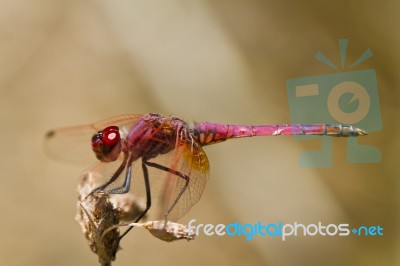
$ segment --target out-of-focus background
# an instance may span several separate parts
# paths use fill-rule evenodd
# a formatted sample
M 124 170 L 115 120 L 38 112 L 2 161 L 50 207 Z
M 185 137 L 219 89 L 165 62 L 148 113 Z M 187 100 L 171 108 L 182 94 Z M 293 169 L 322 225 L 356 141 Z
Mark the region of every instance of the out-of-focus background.
M 278 237 L 256 237 L 249 242 L 243 237 L 200 237 L 191 242 L 164 243 L 142 230 L 134 230 L 121 242 L 123 249 L 117 255 L 116 265 L 400 265 L 399 195 L 399 135 L 400 5 L 398 1 L 96 1 L 0 1 L 0 196 L 0 260 L 2 265 L 97 265 L 97 257 L 89 249 L 78 224 L 74 220 L 77 196 L 75 190 L 84 166 L 62 164 L 45 156 L 42 149 L 45 131 L 55 127 L 88 123 L 117 114 L 155 112 L 190 120 L 249 124 L 288 123 L 290 119 L 286 85 L 287 79 L 339 72 L 313 59 L 318 49 L 339 64 L 338 38 L 349 39 L 348 62 L 353 62 L 369 47 L 375 54 L 356 69 L 375 69 L 377 75 L 383 130 L 371 134 L 361 142 L 377 147 L 383 153 L 380 164 L 351 164 L 346 161 L 346 139 L 333 139 L 333 167 L 324 169 L 300 168 L 298 162 L 299 155 L 306 150 L 319 147 L 319 141 L 301 142 L 289 137 L 272 137 L 237 140 L 205 148 L 211 163 L 211 176 L 202 199 L 181 221 L 185 223 L 194 218 L 197 223 L 255 223 L 259 222 L 346 223 L 353 225 L 379 225 L 384 227 L 384 237 L 293 237 L 284 242 Z

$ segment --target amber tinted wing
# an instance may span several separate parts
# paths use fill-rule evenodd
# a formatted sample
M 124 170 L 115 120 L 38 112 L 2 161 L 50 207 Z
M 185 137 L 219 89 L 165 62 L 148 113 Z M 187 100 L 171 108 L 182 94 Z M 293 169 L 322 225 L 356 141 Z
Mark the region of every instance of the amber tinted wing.
M 203 192 L 209 176 L 209 161 L 204 151 L 198 143 L 193 140 L 184 139 L 178 142 L 174 150 L 164 155 L 160 155 L 152 161 L 156 162 L 181 173 L 189 179 L 189 185 L 180 198 L 168 216 L 168 220 L 174 221 L 185 215 L 199 200 Z M 186 181 L 185 179 L 172 173 L 162 171 L 164 173 L 157 175 L 161 185 L 155 189 L 157 190 L 152 189 L 152 192 L 159 193 L 155 203 L 158 204 L 158 218 L 163 219 L 166 211 L 170 208 L 184 186 Z M 156 170 L 160 172 L 161 170 Z
M 91 124 L 78 126 L 66 127 L 50 130 L 45 137 L 44 147 L 46 154 L 55 159 L 68 162 L 92 162 L 96 160 L 93 152 L 91 148 L 91 138 L 96 132 L 103 129 L 108 126 L 114 125 L 119 127 L 121 132 L 122 138 L 126 137 L 130 129 L 143 115 L 138 115 L 135 114 L 131 115 L 124 115 L 108 118 Z

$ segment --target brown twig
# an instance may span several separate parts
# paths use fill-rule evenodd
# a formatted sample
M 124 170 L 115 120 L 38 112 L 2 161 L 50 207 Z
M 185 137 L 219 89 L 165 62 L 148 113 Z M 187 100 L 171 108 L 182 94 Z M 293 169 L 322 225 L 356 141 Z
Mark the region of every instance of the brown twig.
M 103 193 L 94 194 L 87 196 L 96 186 L 94 173 L 85 172 L 78 187 L 78 207 L 76 219 L 80 225 L 85 236 L 92 251 L 97 254 L 101 265 L 111 265 L 111 262 L 116 259 L 116 254 L 119 249 L 119 239 L 120 235 L 118 227 L 121 221 L 132 221 L 133 217 L 137 217 L 143 210 L 142 204 L 139 204 L 132 194 L 110 195 Z M 110 228 L 114 228 L 111 230 L 106 230 Z
M 151 221 L 143 223 L 128 223 L 140 215 L 144 211 L 144 206 L 130 193 L 114 195 L 109 195 L 105 193 L 100 193 L 88 195 L 96 186 L 94 174 L 86 171 L 78 187 L 78 207 L 76 219 L 79 223 L 92 251 L 97 254 L 101 265 L 110 265 L 115 260 L 117 251 L 119 250 L 119 239 L 120 235 L 119 228 L 122 226 L 133 226 L 147 229 L 152 235 L 164 241 L 170 242 L 183 239 L 194 240 L 194 234 L 188 231 L 186 226 L 177 223 L 161 221 Z
M 79 223 L 92 251 L 98 255 L 100 264 L 103 265 L 111 265 L 111 261 L 115 260 L 116 253 L 119 248 L 119 232 L 117 228 L 109 230 L 107 234 L 102 234 L 105 230 L 119 223 L 119 219 L 118 214 L 115 210 L 113 205 L 109 200 L 109 196 L 105 194 L 101 194 L 97 195 L 91 196 L 86 200 L 79 203 L 79 208 L 76 219 Z

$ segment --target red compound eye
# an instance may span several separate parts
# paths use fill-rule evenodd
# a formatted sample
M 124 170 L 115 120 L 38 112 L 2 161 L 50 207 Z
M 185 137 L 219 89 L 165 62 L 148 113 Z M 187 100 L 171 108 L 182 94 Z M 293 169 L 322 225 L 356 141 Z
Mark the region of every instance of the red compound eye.
M 115 161 L 118 157 L 121 151 L 122 145 L 121 141 L 121 137 L 119 133 L 119 128 L 115 126 L 111 126 L 104 129 L 105 130 L 99 131 L 93 135 L 91 140 L 92 148 L 98 160 L 105 162 Z
M 106 128 L 103 131 L 102 139 L 104 147 L 107 149 L 111 149 L 120 142 L 120 137 L 119 128 L 116 126 L 110 126 Z

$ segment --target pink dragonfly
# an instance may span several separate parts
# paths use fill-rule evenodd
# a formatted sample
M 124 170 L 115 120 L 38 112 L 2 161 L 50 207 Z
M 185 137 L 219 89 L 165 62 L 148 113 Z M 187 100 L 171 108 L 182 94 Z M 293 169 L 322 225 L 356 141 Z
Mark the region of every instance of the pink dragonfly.
M 202 147 L 234 138 L 261 136 L 292 135 L 324 135 L 340 137 L 367 135 L 366 131 L 346 125 L 306 124 L 263 125 L 259 126 L 233 125 L 205 122 L 191 126 L 179 118 L 163 116 L 151 113 L 144 115 L 125 115 L 107 119 L 87 125 L 55 129 L 48 132 L 46 136 L 46 148 L 53 157 L 72 160 L 76 160 L 93 152 L 100 162 L 88 171 L 99 173 L 98 186 L 88 194 L 99 193 L 118 194 L 127 193 L 131 190 L 133 194 L 142 192 L 146 201 L 146 207 L 141 215 L 137 217 L 136 222 L 143 218 L 157 198 L 158 218 L 175 220 L 186 214 L 199 200 L 202 194 L 209 176 L 209 161 Z M 79 139 L 87 142 L 77 150 L 65 145 L 72 145 Z M 143 182 L 141 186 L 131 183 L 132 179 Z M 128 229 L 121 237 L 127 233 Z

